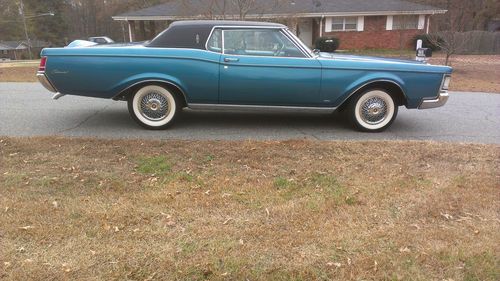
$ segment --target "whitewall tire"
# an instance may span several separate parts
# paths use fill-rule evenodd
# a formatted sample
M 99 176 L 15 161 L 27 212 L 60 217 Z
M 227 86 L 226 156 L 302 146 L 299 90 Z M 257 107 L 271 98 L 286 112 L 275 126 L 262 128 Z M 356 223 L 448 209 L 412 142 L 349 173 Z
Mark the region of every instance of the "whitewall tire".
M 357 129 L 366 132 L 381 132 L 388 128 L 396 118 L 398 111 L 398 106 L 392 96 L 384 89 L 370 89 L 355 97 L 350 104 L 350 117 Z
M 128 100 L 128 107 L 131 117 L 140 125 L 148 129 L 157 130 L 165 129 L 171 125 L 175 119 L 180 108 L 178 105 L 175 94 L 163 87 L 158 85 L 147 85 L 137 90 Z

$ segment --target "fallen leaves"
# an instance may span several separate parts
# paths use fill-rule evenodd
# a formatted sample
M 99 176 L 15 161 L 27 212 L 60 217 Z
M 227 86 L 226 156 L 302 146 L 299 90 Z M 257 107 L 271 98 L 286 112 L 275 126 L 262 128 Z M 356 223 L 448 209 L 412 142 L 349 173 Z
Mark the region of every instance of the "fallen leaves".
M 29 225 L 27 226 L 19 227 L 19 229 L 25 230 L 29 230 L 35 228 L 33 226 Z
M 233 218 L 227 218 L 223 223 L 223 225 L 227 225 L 229 222 L 233 220 Z
M 326 265 L 330 267 L 334 267 L 339 268 L 343 265 L 342 264 L 338 262 L 328 262 Z
M 399 250 L 400 253 L 410 253 L 411 251 L 408 247 L 404 246 L 406 247 L 400 247 Z

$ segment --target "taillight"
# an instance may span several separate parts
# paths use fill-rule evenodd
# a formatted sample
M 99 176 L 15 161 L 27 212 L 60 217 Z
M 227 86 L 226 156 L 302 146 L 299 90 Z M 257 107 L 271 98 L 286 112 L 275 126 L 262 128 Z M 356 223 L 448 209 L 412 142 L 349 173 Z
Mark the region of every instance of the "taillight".
M 40 61 L 40 63 L 38 71 L 43 72 L 45 71 L 46 67 L 47 57 L 42 57 Z

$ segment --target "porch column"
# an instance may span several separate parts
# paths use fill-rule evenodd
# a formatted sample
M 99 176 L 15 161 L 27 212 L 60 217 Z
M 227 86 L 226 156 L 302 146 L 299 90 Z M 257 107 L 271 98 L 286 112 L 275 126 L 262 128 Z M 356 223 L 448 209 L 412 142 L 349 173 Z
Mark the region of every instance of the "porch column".
M 149 25 L 150 39 L 154 38 L 156 35 L 156 28 L 155 21 L 149 21 Z
M 296 18 L 289 18 L 288 20 L 287 18 L 286 24 L 295 35 L 297 35 L 298 27 L 298 19 Z
M 134 42 L 135 40 L 135 22 L 133 21 L 127 21 L 128 23 L 129 40 L 130 42 Z
M 426 17 L 426 34 L 429 34 L 430 28 L 430 17 L 432 16 L 428 15 Z
M 140 37 L 140 39 L 141 41 L 146 40 L 146 34 L 145 25 L 145 21 L 141 21 L 143 20 L 139 21 Z

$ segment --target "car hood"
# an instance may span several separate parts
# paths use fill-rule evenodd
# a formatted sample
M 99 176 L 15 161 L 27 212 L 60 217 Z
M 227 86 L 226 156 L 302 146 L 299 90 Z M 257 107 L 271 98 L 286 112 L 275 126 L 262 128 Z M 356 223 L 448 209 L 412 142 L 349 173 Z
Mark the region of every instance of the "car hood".
M 366 56 L 347 55 L 334 53 L 320 53 L 317 59 L 321 61 L 324 67 L 338 67 L 340 66 L 348 68 L 358 68 L 356 67 L 364 68 L 383 69 L 388 70 L 417 71 L 447 73 L 452 73 L 452 68 L 447 66 L 431 65 L 427 63 L 414 60 L 409 60 L 390 58 Z
M 345 54 L 329 53 L 320 53 L 319 58 L 320 59 L 325 59 L 348 60 L 354 61 L 373 62 L 394 62 L 398 63 L 417 64 L 425 64 L 424 62 L 420 62 L 415 60 L 401 59 L 389 58 L 381 57 L 365 56 L 349 55 Z

